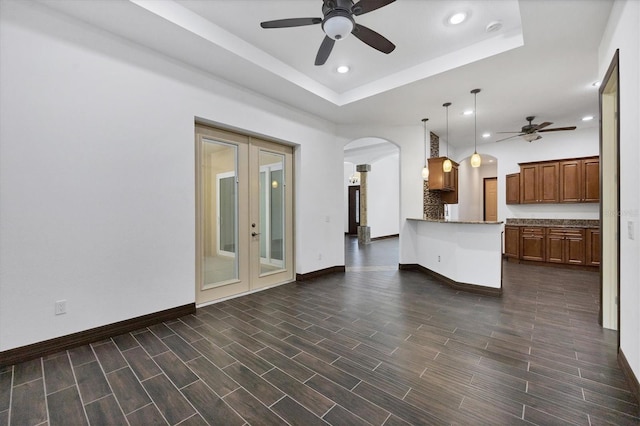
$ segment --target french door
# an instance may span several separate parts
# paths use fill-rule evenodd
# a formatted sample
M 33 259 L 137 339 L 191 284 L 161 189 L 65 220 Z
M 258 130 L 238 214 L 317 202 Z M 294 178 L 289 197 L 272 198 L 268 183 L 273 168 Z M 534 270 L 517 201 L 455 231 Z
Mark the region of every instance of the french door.
M 200 125 L 196 125 L 196 293 L 196 303 L 203 304 L 290 281 L 294 278 L 293 253 L 293 227 L 292 148 L 271 142 L 227 131 Z

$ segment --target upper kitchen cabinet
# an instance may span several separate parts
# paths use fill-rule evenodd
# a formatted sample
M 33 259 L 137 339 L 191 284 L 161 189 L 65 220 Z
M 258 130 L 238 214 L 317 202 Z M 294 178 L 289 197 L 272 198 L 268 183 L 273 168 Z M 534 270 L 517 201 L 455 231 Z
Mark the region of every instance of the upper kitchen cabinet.
M 520 180 L 520 202 L 523 204 L 538 203 L 559 203 L 558 179 L 559 164 L 556 160 L 549 162 L 527 163 L 521 163 Z
M 506 175 L 506 204 L 569 203 L 599 203 L 600 196 L 599 157 L 590 157 L 571 159 L 554 160 L 538 162 L 520 163 L 520 173 Z
M 515 173 L 513 174 L 506 175 L 506 204 L 520 204 L 520 173 Z
M 458 163 L 452 161 L 453 168 L 451 172 L 443 172 L 443 164 L 447 157 L 436 157 L 428 159 L 429 175 L 429 191 L 457 191 L 457 175 Z
M 560 202 L 565 203 L 577 202 L 575 203 L 594 202 L 599 202 L 599 157 L 589 157 L 591 158 L 576 159 L 560 161 Z

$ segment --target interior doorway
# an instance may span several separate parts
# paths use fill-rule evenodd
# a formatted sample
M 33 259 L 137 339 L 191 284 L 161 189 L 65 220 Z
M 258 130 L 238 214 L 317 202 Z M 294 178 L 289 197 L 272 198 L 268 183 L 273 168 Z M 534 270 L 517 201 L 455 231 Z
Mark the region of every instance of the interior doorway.
M 497 198 L 498 200 L 497 187 L 497 177 L 491 177 L 489 178 L 484 178 L 483 183 L 483 191 L 484 197 L 483 205 L 484 203 L 483 212 L 483 221 L 498 221 L 498 205 Z
M 201 125 L 195 126 L 196 159 L 196 302 L 200 304 L 207 303 L 290 281 L 294 279 L 293 244 L 293 148 L 232 132 Z
M 619 145 L 620 114 L 619 105 L 620 90 L 619 81 L 619 53 L 617 50 L 600 87 L 600 114 L 601 118 L 600 133 L 600 186 L 601 202 L 600 206 L 601 230 L 601 300 L 600 319 L 603 327 L 616 330 L 619 328 L 619 291 L 620 281 L 619 268 L 620 246 L 619 242 L 620 220 L 620 211 L 619 190 L 620 186 L 619 167 L 620 162 Z
M 353 185 L 348 187 L 349 188 L 348 203 L 348 218 L 349 216 L 348 233 L 350 235 L 357 235 L 357 229 L 360 224 L 360 185 Z

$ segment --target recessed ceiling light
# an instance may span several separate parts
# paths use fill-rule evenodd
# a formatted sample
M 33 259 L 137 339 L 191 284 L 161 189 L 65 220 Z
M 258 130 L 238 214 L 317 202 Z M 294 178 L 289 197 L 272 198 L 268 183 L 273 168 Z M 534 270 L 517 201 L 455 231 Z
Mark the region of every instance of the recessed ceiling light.
M 582 121 L 588 121 L 593 120 L 594 117 L 589 115 L 590 116 L 584 116 L 582 119 Z
M 492 135 L 490 133 L 486 132 L 487 133 L 483 133 L 482 136 L 484 138 L 488 138 Z
M 473 110 L 465 110 L 463 113 L 463 115 L 471 115 L 473 114 Z
M 449 17 L 448 22 L 452 25 L 457 25 L 465 21 L 467 17 L 467 14 L 463 12 L 458 12 Z
M 347 73 L 349 72 L 350 68 L 348 66 L 344 65 L 337 67 L 337 72 L 342 74 Z

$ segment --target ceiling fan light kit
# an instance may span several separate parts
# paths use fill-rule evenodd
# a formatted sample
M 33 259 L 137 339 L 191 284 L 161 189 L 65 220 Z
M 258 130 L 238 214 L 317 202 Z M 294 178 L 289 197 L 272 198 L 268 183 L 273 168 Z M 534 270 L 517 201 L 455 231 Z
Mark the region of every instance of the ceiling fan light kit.
M 378 33 L 362 25 L 356 23 L 354 17 L 376 10 L 394 2 L 396 0 L 361 0 L 354 4 L 353 0 L 322 0 L 322 7 L 323 18 L 292 18 L 261 22 L 261 27 L 266 29 L 295 27 L 321 24 L 325 36 L 316 55 L 315 66 L 324 65 L 333 49 L 335 42 L 343 39 L 352 34 L 364 43 L 381 52 L 387 54 L 391 53 L 395 48 L 394 44 Z
M 355 23 L 351 15 L 344 11 L 340 10 L 335 10 L 332 14 L 332 16 L 326 17 L 322 24 L 322 28 L 327 36 L 334 40 L 340 40 L 345 38 L 352 32 L 355 27 Z

